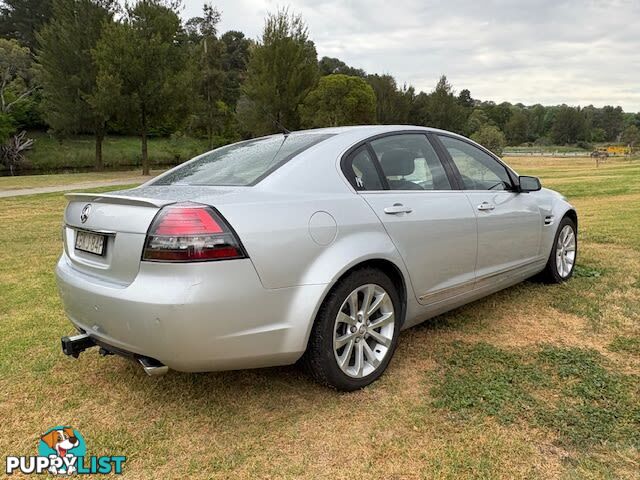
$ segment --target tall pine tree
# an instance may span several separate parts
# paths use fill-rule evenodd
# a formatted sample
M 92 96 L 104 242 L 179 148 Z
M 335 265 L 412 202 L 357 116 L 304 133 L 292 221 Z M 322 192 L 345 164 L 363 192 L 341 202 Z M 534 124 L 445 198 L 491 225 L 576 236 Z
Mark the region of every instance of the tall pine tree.
M 98 66 L 98 81 L 99 89 L 96 99 L 96 103 L 115 105 L 122 121 L 138 132 L 141 139 L 143 175 L 150 175 L 150 166 L 148 152 L 148 138 L 151 127 L 186 116 L 190 97 L 188 71 L 186 67 L 186 50 L 184 46 L 181 20 L 176 12 L 179 3 L 159 0 L 141 0 L 135 4 L 127 6 L 122 20 L 107 27 L 94 51 L 94 57 Z
M 33 52 L 37 48 L 36 34 L 50 18 L 52 9 L 52 0 L 3 0 L 0 5 L 0 36 L 7 38 L 12 38 L 19 41 Z
M 278 124 L 290 129 L 300 128 L 300 115 L 299 108 L 309 91 L 315 86 L 318 76 L 317 54 L 314 44 L 309 38 L 307 26 L 300 16 L 291 14 L 286 10 L 280 10 L 275 14 L 271 14 L 267 17 L 261 41 L 253 50 L 250 58 L 244 90 L 246 101 L 238 107 L 241 121 L 249 132 L 255 135 L 269 133 L 279 129 Z
M 94 101 L 97 89 L 97 68 L 90 52 L 96 45 L 106 24 L 113 21 L 113 14 L 116 4 L 115 0 L 54 0 L 53 15 L 50 22 L 46 25 L 38 36 L 39 45 L 38 60 L 42 68 L 42 109 L 45 119 L 54 132 L 62 136 L 74 133 L 93 133 L 95 137 L 95 169 L 101 171 L 103 167 L 102 147 L 109 111 Z

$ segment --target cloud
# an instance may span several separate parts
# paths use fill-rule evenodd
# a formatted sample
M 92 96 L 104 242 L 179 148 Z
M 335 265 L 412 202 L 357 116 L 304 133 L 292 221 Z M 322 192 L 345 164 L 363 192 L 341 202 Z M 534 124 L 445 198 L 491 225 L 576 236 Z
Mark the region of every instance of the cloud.
M 445 2 L 430 0 L 299 0 L 290 2 L 290 10 L 302 14 L 308 24 L 319 54 L 338 57 L 349 64 L 373 73 L 389 73 L 395 76 L 399 84 L 410 83 L 420 90 L 430 91 L 443 72 L 458 90 L 468 87 L 475 98 L 526 103 L 585 105 L 619 104 L 627 111 L 640 111 L 640 31 L 637 27 L 640 20 L 640 3 L 636 0 L 611 0 L 607 2 L 595 0 L 452 0 Z M 284 3 L 270 0 L 220 0 L 216 4 L 222 12 L 221 30 L 239 29 L 254 39 L 260 35 L 266 13 L 274 11 Z M 199 14 L 202 2 L 187 0 L 183 13 L 185 17 Z

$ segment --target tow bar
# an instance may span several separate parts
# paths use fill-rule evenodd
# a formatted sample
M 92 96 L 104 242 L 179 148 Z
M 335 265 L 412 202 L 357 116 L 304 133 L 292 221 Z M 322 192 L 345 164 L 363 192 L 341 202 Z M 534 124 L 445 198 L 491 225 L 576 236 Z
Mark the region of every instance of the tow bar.
M 78 358 L 80 354 L 87 349 L 96 346 L 96 344 L 88 334 L 84 333 L 73 336 L 66 336 L 61 338 L 62 348 L 63 354 Z
M 66 336 L 61 338 L 62 350 L 64 354 L 76 358 L 78 358 L 81 353 L 90 348 L 100 346 L 100 354 L 104 356 L 114 354 L 116 354 L 133 360 L 140 364 L 145 372 L 150 376 L 159 376 L 168 373 L 168 367 L 155 359 L 119 349 L 95 340 L 85 333 L 81 333 L 74 336 Z

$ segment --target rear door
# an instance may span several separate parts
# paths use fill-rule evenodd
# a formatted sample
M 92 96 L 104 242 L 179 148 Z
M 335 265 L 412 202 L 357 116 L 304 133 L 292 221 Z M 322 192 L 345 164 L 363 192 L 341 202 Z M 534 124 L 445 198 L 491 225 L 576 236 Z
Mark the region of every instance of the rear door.
M 473 287 L 476 258 L 477 236 L 475 215 L 464 193 L 452 187 L 452 174 L 447 172 L 426 136 L 422 133 L 391 134 L 373 139 L 353 152 L 344 164 L 345 174 L 379 217 L 402 257 L 409 272 L 416 297 L 422 304 L 431 304 L 468 291 Z
M 437 136 L 449 160 L 460 175 L 462 186 L 474 209 L 478 227 L 478 259 L 476 267 L 477 280 L 489 279 L 503 274 L 507 276 L 539 259 L 540 253 L 540 241 L 543 223 L 540 210 L 533 196 L 527 193 L 517 193 L 514 188 L 513 181 L 506 167 L 493 156 L 471 143 L 457 137 L 439 134 Z

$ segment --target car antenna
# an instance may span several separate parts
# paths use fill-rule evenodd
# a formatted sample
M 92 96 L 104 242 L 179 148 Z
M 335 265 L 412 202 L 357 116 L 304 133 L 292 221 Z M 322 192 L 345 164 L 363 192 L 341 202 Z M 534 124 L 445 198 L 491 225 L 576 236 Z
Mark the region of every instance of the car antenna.
M 287 136 L 292 132 L 274 118 L 273 117 L 274 124 L 279 128 L 282 130 L 284 136 Z
M 277 128 L 281 130 L 285 137 L 289 135 L 292 132 L 288 129 L 281 123 L 271 114 L 269 113 L 263 105 L 259 105 L 260 108 L 263 112 L 273 123 Z M 255 105 L 258 103 L 252 99 L 248 99 Z

